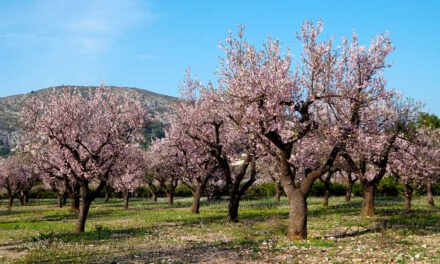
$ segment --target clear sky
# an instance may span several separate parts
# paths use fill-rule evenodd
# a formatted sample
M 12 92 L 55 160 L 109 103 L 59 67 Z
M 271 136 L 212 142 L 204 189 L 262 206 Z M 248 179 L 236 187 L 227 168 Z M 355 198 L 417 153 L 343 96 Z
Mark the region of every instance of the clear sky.
M 440 115 L 440 1 L 403 1 L 379 0 L 373 1 L 337 0 L 309 1 L 205 0 L 201 1 L 155 0 L 148 1 L 134 0 L 71 1 L 1 0 L 0 5 L 0 97 L 63 84 L 88 85 L 98 85 L 101 80 L 110 85 L 139 87 L 160 93 L 177 96 L 178 85 L 189 65 L 202 81 L 213 80 L 218 58 L 222 53 L 217 46 L 227 35 L 229 29 L 235 30 L 238 24 L 246 25 L 247 38 L 259 46 L 268 35 L 281 41 L 284 47 L 291 47 L 294 52 L 299 50 L 295 35 L 304 19 L 322 20 L 324 24 L 324 35 L 338 38 L 343 35 L 350 36 L 354 29 L 365 44 L 376 34 L 388 31 L 396 47 L 390 61 L 394 66 L 386 72 L 390 87 L 402 90 L 406 95 L 426 102 L 426 110 Z

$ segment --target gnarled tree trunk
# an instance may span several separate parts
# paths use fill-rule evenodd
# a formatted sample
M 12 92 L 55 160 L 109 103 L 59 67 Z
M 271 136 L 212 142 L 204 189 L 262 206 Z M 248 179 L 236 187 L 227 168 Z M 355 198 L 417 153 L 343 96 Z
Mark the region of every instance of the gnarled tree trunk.
M 200 210 L 200 200 L 202 196 L 204 189 L 205 189 L 204 186 L 202 186 L 198 185 L 193 192 L 193 197 L 192 208 L 191 210 L 193 214 L 198 214 L 200 213 L 199 208 Z
M 63 195 L 59 193 L 57 193 L 57 204 L 59 208 L 62 208 L 63 206 Z
M 275 180 L 275 199 L 278 201 L 280 201 L 281 196 L 283 191 L 282 188 L 282 186 L 281 181 L 277 180 L 276 182 Z
M 124 209 L 128 209 L 129 207 L 129 202 L 130 192 L 128 191 L 124 191 Z
M 349 170 L 347 177 L 347 183 L 346 190 L 345 201 L 348 202 L 351 200 L 353 187 L 354 184 L 357 179 L 356 176 L 353 180 L 352 176 L 352 172 L 350 171 Z
M 238 223 L 238 214 L 240 201 L 245 193 L 248 189 L 253 183 L 256 179 L 256 166 L 254 158 L 250 158 L 250 166 L 246 165 L 242 165 L 240 171 L 236 175 L 233 184 L 229 186 L 230 197 L 229 201 L 228 210 L 228 222 Z M 248 170 L 250 167 L 249 174 L 249 178 L 242 186 L 241 184 Z
M 427 201 L 430 206 L 433 207 L 435 206 L 434 201 L 432 190 L 432 180 L 430 179 L 428 179 L 426 183 L 427 193 Z
M 20 205 L 24 206 L 25 205 L 26 205 L 25 197 L 21 194 L 19 194 L 19 197 Z
M 70 197 L 72 201 L 71 202 L 71 210 L 79 212 L 80 208 L 80 187 L 78 183 L 75 183 L 73 187 L 70 192 Z
M 166 193 L 168 200 L 168 205 L 172 206 L 174 202 L 174 190 L 172 189 L 168 189 L 167 188 Z
M 403 192 L 404 200 L 404 209 L 409 210 L 411 209 L 411 205 L 413 190 L 412 186 L 408 183 L 403 183 L 404 193 Z
M 79 210 L 75 231 L 79 233 L 84 232 L 85 230 L 85 225 L 92 199 L 89 188 L 86 184 L 82 184 L 80 187 L 80 196 L 81 194 Z
M 323 205 L 324 207 L 328 207 L 329 202 L 330 188 L 330 182 L 332 174 L 333 173 L 329 171 L 326 175 L 320 178 L 324 185 L 324 194 Z
M 238 221 L 238 215 L 239 205 L 241 197 L 237 194 L 232 194 L 230 197 L 229 201 L 228 210 L 228 221 L 230 222 L 237 223 Z
M 363 184 L 363 193 L 364 191 L 361 213 L 362 216 L 373 216 L 374 214 L 374 204 L 376 188 L 376 184 L 374 183 L 370 183 L 366 184 Z
M 8 210 L 12 210 L 11 209 L 13 205 L 14 196 L 13 198 L 13 196 L 9 196 L 8 205 Z
M 301 240 L 307 238 L 307 207 L 306 196 L 302 194 L 299 189 L 295 189 L 288 193 L 289 209 L 289 219 L 287 237 L 291 240 Z
M 151 195 L 151 199 L 155 202 L 157 202 L 157 189 L 155 185 L 153 183 L 149 182 L 147 183 L 148 185 L 148 190 L 149 190 Z

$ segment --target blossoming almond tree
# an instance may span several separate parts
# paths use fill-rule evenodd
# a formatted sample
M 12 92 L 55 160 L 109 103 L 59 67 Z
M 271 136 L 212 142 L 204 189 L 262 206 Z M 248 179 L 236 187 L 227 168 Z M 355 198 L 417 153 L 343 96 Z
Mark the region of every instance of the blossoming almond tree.
M 192 213 L 197 214 L 199 213 L 200 203 L 200 199 L 205 192 L 210 180 L 218 174 L 218 163 L 209 153 L 205 145 L 187 136 L 183 131 L 179 125 L 178 119 L 175 119 L 175 122 L 171 121 L 171 125 L 168 130 L 166 138 L 171 141 L 171 145 L 177 152 L 181 159 L 183 166 L 180 167 L 182 172 L 181 177 L 181 182 L 187 186 L 191 191 L 193 195 Z
M 430 206 L 434 207 L 434 200 L 432 192 L 432 184 L 436 182 L 440 181 L 440 128 L 435 129 L 433 128 L 424 128 L 422 127 L 418 129 L 418 143 L 420 147 L 421 151 L 417 153 L 419 158 L 422 162 L 423 166 L 423 170 L 421 170 L 426 184 L 427 194 L 427 201 Z
M 0 160 L 0 186 L 5 190 L 9 200 L 8 206 L 9 210 L 12 207 L 14 199 L 19 196 L 23 195 L 22 206 L 24 204 L 27 194 L 34 185 L 38 178 L 33 169 L 28 158 L 23 155 L 19 154 L 14 154 L 14 155 Z
M 219 172 L 223 174 L 225 184 L 230 196 L 228 211 L 228 218 L 230 222 L 237 222 L 239 205 L 241 199 L 247 190 L 256 181 L 256 161 L 258 157 L 257 147 L 250 134 L 241 133 L 226 115 L 223 109 L 223 103 L 217 92 L 211 86 L 205 87 L 198 81 L 191 78 L 189 70 L 181 88 L 181 92 L 184 102 L 179 105 L 174 118 L 174 122 L 179 124 L 179 129 L 188 137 L 204 147 L 207 151 L 215 160 L 217 164 Z
M 173 147 L 173 143 L 167 138 L 154 140 L 146 153 L 145 158 L 147 169 L 155 181 L 158 182 L 160 187 L 164 188 L 166 194 L 168 199 L 168 205 L 172 206 L 174 202 L 174 193 L 181 179 L 184 162 L 178 150 Z
M 389 159 L 398 138 L 403 136 L 411 127 L 415 120 L 419 106 L 408 100 L 404 102 L 395 101 L 388 104 L 378 105 L 366 112 L 368 115 L 361 122 L 363 125 L 358 128 L 347 146 L 346 151 L 342 154 L 359 180 L 363 187 L 364 194 L 361 215 L 370 216 L 374 214 L 374 202 L 376 189 L 379 182 L 385 176 Z
M 385 82 L 380 73 L 386 67 L 385 58 L 393 49 L 387 35 L 381 35 L 374 39 L 368 48 L 360 45 L 355 33 L 350 44 L 344 38 L 342 48 L 333 48 L 333 40 L 320 41 L 321 23 L 315 24 L 306 21 L 297 37 L 303 45 L 303 54 L 295 70 L 291 70 L 292 60 L 289 53 L 282 55 L 278 41 L 268 40 L 261 51 L 245 40 L 241 30 L 237 38 L 229 37 L 224 46 L 226 55 L 221 64 L 219 72 L 220 88 L 224 95 L 223 102 L 229 117 L 236 124 L 253 135 L 267 151 L 274 156 L 280 169 L 281 181 L 289 201 L 289 215 L 288 238 L 293 239 L 304 239 L 307 235 L 307 210 L 306 197 L 314 181 L 326 173 L 332 166 L 340 150 L 344 149 L 347 140 L 358 126 L 364 109 L 376 101 L 389 97 L 390 93 L 385 88 Z M 301 159 L 296 159 L 299 163 L 292 163 L 291 158 L 300 145 L 304 146 L 305 137 L 316 137 L 330 143 L 326 150 L 325 157 L 318 167 L 301 176 L 297 174 Z
M 136 187 L 139 187 L 142 181 L 142 177 L 144 172 L 144 157 L 142 151 L 135 146 L 125 148 L 122 153 L 121 158 L 117 160 L 111 172 L 110 185 L 114 187 L 116 191 L 122 192 L 124 201 L 124 209 L 128 209 L 129 203 L 130 194 L 134 191 Z
M 79 90 L 59 92 L 55 89 L 45 98 L 40 100 L 35 97 L 29 98 L 22 113 L 23 123 L 32 137 L 36 147 L 49 150 L 50 156 L 42 156 L 51 159 L 51 164 L 57 164 L 61 174 L 67 175 L 67 180 L 79 183 L 81 200 L 76 227 L 76 232 L 84 232 L 87 217 L 91 203 L 97 196 L 109 180 L 114 167 L 129 144 L 136 139 L 136 135 L 145 122 L 146 114 L 144 108 L 139 101 L 110 88 L 102 88 L 91 89 L 83 96 Z

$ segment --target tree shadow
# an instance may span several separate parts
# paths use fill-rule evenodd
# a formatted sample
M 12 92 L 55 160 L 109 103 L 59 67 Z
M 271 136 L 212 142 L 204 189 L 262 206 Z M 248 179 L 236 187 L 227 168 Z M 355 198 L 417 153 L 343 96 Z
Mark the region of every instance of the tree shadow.
M 113 229 L 109 229 L 99 225 L 96 225 L 94 230 L 82 233 L 66 232 L 61 232 L 53 233 L 55 232 L 42 233 L 36 236 L 30 238 L 29 241 L 34 242 L 40 241 L 53 242 L 61 241 L 64 242 L 71 242 L 94 243 L 108 239 L 115 240 L 121 240 L 136 236 L 140 236 L 153 233 L 152 229 L 139 228 Z
M 435 233 L 440 233 L 440 209 L 433 209 L 429 210 L 425 209 L 414 209 L 410 210 L 400 209 L 378 209 L 377 212 L 378 219 L 377 222 L 379 226 L 385 229 L 390 229 L 397 230 L 405 234 L 429 235 Z
M 361 207 L 362 202 L 355 201 L 351 201 L 345 203 L 333 205 L 329 205 L 328 207 L 320 207 L 312 209 L 309 209 L 309 210 L 308 214 L 313 217 L 317 217 L 320 216 L 337 214 L 350 215 L 356 215 L 360 213 Z
M 255 262 L 260 256 L 257 254 L 258 250 L 258 246 L 261 241 L 241 240 L 235 240 L 233 241 L 225 242 L 221 241 L 217 242 L 205 242 L 190 243 L 189 245 L 182 247 L 169 247 L 156 250 L 147 250 L 129 254 L 116 258 L 111 261 L 113 263 L 185 263 L 218 263 L 223 260 L 227 263 L 233 260 L 234 262 L 241 263 Z M 246 250 L 248 254 L 243 254 Z

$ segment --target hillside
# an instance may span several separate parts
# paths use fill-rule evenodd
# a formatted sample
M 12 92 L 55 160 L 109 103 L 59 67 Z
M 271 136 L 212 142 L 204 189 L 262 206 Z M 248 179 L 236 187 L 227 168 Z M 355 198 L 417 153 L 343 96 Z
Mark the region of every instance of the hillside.
M 0 98 L 0 155 L 5 153 L 12 147 L 19 143 L 22 137 L 21 136 L 19 125 L 19 112 L 22 108 L 26 100 L 32 96 L 43 98 L 49 93 L 56 92 L 70 92 L 74 89 L 79 89 L 85 96 L 89 89 L 97 88 L 98 87 L 80 86 L 58 86 L 56 87 L 51 87 L 36 91 L 31 92 L 26 94 L 16 95 Z M 176 101 L 178 98 L 159 94 L 144 89 L 125 87 L 114 87 L 110 86 L 109 88 L 117 89 L 122 93 L 128 93 L 141 99 L 152 113 L 155 119 L 159 122 L 163 121 L 163 115 L 170 111 L 172 103 Z M 151 131 L 157 131 L 158 123 L 153 124 Z

